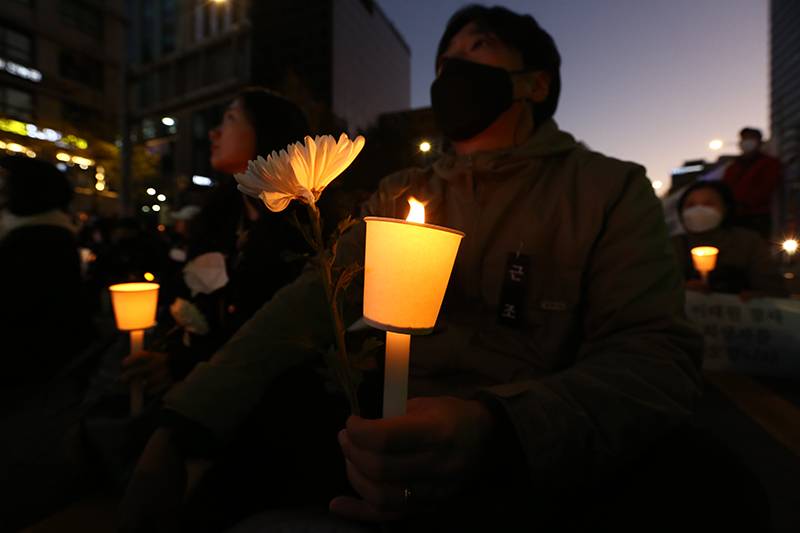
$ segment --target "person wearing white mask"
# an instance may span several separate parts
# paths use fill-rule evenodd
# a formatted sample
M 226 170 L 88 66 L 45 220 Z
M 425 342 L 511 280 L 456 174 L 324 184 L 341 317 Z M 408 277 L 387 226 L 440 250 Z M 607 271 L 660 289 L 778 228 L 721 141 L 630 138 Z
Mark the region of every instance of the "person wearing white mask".
M 742 154 L 726 169 L 723 180 L 732 191 L 736 207 L 737 224 L 754 230 L 767 240 L 770 236 L 771 228 L 771 209 L 772 199 L 781 182 L 782 168 L 779 160 L 762 152 L 762 133 L 759 129 L 747 127 L 741 130 L 739 144 Z
M 679 201 L 678 207 L 681 222 L 687 233 L 673 237 L 676 255 L 683 269 L 687 289 L 740 294 L 746 299 L 759 296 L 785 296 L 785 289 L 783 280 L 772 257 L 768 243 L 757 232 L 733 224 L 734 199 L 730 190 L 723 182 L 698 182 L 686 190 Z M 701 280 L 693 265 L 690 251 L 694 246 L 716 246 L 720 251 L 716 268 L 710 275 L 707 283 Z

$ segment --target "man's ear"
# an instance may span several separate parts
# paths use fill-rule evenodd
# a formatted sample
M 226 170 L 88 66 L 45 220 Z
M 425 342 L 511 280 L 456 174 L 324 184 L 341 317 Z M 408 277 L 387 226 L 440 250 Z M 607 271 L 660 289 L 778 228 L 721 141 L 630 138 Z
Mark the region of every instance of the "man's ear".
M 550 92 L 551 75 L 544 71 L 534 71 L 520 76 L 516 84 L 515 91 L 515 99 L 523 99 L 528 100 L 534 103 L 540 103 L 545 101 Z

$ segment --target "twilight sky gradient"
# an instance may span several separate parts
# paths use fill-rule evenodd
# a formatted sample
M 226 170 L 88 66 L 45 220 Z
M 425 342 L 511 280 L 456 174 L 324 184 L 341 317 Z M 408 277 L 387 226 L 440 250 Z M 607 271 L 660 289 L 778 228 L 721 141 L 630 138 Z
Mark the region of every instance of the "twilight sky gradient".
M 497 2 L 513 10 L 532 14 L 554 38 L 562 56 L 562 94 L 556 118 L 561 126 L 594 149 L 619 158 L 637 161 L 646 166 L 651 179 L 668 182 L 669 171 L 688 158 L 717 158 L 706 146 L 713 137 L 728 141 L 723 152 L 736 153 L 737 132 L 744 124 L 762 128 L 768 136 L 768 1 L 760 0 L 502 0 Z M 429 87 L 433 79 L 435 48 L 451 13 L 470 2 L 457 0 L 377 0 L 411 47 L 412 107 L 430 106 Z

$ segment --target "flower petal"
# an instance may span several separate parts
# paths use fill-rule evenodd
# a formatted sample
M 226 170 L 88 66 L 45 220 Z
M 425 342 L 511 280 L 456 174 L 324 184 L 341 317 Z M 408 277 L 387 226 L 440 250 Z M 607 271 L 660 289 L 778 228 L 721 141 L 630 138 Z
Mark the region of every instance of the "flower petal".
M 316 153 L 316 143 L 309 135 L 304 138 L 305 144 L 296 143 L 290 146 L 289 152 L 290 156 L 289 161 L 294 172 L 295 177 L 298 183 L 303 187 L 310 190 L 313 184 L 313 158 Z
M 321 175 L 317 186 L 319 193 L 345 170 L 359 154 L 365 143 L 364 136 L 358 136 L 355 140 L 350 141 L 346 134 L 342 134 L 338 142 L 332 145 L 333 156 L 328 163 L 324 175 Z
M 264 191 L 258 196 L 268 208 L 271 212 L 279 212 L 284 210 L 295 196 L 274 192 L 268 192 Z

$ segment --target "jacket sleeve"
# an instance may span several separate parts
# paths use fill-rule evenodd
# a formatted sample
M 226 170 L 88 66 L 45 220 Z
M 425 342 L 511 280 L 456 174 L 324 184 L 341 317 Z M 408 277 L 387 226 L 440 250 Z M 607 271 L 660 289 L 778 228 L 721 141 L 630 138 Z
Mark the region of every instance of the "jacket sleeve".
M 171 413 L 184 418 L 195 425 L 207 429 L 220 442 L 226 441 L 253 410 L 270 384 L 287 370 L 318 358 L 322 350 L 334 342 L 332 323 L 319 275 L 314 267 L 309 266 L 295 281 L 276 292 L 272 299 L 265 303 L 208 362 L 199 363 L 183 382 L 178 383 L 164 398 L 164 408 Z M 339 264 L 363 260 L 364 223 L 360 223 L 339 240 Z M 358 289 L 355 283 L 345 300 L 345 318 L 352 321 L 359 316 L 361 309 L 356 297 Z
M 165 397 L 164 408 L 173 418 L 182 417 L 186 425 L 205 429 L 220 442 L 226 440 L 252 412 L 268 387 L 288 369 L 320 358 L 320 352 L 334 342 L 333 329 L 320 278 L 315 268 L 309 265 L 295 281 L 276 292 L 272 299 L 265 303 L 209 361 L 198 364 L 183 382 L 177 384 Z M 400 172 L 383 180 L 378 190 L 363 206 L 362 215 L 398 216 L 396 211 L 402 206 L 402 193 L 408 186 L 408 173 Z M 337 264 L 342 267 L 355 262 L 364 265 L 365 223 L 359 222 L 340 239 L 337 249 Z M 345 321 L 350 324 L 362 315 L 363 276 L 352 283 L 342 300 Z
M 641 167 L 628 173 L 621 191 L 606 205 L 603 228 L 598 235 L 588 262 L 582 289 L 582 341 L 573 366 L 542 379 L 488 389 L 489 399 L 500 402 L 511 420 L 524 452 L 534 482 L 559 487 L 571 486 L 602 477 L 619 464 L 689 416 L 701 390 L 700 366 L 702 338 L 685 319 L 682 282 L 668 237 L 662 210 Z

